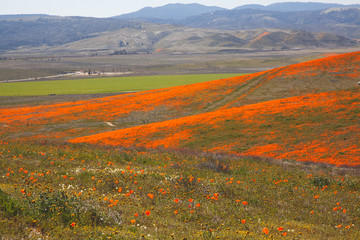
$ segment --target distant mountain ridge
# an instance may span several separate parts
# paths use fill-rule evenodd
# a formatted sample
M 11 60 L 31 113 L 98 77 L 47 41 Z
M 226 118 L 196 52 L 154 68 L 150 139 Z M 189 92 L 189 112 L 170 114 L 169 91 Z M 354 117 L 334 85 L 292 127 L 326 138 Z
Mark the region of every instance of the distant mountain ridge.
M 146 7 L 138 11 L 132 13 L 115 16 L 115 18 L 125 18 L 130 19 L 134 18 L 147 19 L 171 19 L 180 20 L 188 17 L 221 10 L 226 10 L 225 8 L 217 7 L 206 6 L 199 4 L 194 3 L 192 4 L 183 4 L 177 3 L 179 4 L 169 4 L 159 7 Z
M 13 15 L 15 16 L 2 21 L 0 15 L 0 50 L 4 50 L 13 49 L 22 46 L 37 46 L 46 45 L 50 46 L 68 43 L 96 36 L 105 31 L 115 31 L 124 28 L 138 28 L 139 24 L 139 21 L 133 21 L 110 18 L 98 18 L 76 17 L 60 17 L 44 15 Z
M 314 11 L 323 10 L 331 8 L 352 7 L 360 7 L 360 4 L 355 4 L 349 5 L 330 3 L 308 2 L 285 2 L 281 3 L 274 3 L 266 6 L 258 4 L 249 4 L 237 7 L 232 10 L 247 9 L 253 9 L 269 11 L 291 12 L 308 11 Z
M 63 17 L 40 14 L 8 15 L 0 15 L 0 51 L 7 51 L 11 49 L 37 47 L 56 47 L 59 51 L 72 49 L 76 51 L 87 49 L 82 51 L 99 51 L 99 50 L 120 52 L 129 51 L 150 52 L 160 49 L 166 49 L 180 52 L 233 51 L 242 48 L 277 50 L 319 47 L 329 47 L 352 46 L 356 45 L 356 40 L 360 38 L 360 5 L 347 5 L 335 4 L 287 2 L 272 4 L 265 6 L 257 4 L 245 5 L 232 10 L 216 7 L 210 7 L 198 4 L 169 4 L 161 7 L 151 8 L 145 8 L 133 13 L 110 18 L 68 17 Z M 257 37 L 267 31 L 271 33 L 261 37 Z M 245 31 L 255 31 L 255 35 Z M 235 33 L 241 31 L 245 33 Z
M 266 6 L 258 4 L 249 4 L 237 7 L 231 10 L 217 7 L 209 7 L 198 4 L 169 4 L 161 7 L 149 8 L 145 8 L 133 13 L 117 16 L 116 18 L 140 19 L 150 22 L 158 23 L 177 24 L 195 28 L 209 28 L 227 30 L 248 30 L 262 28 L 292 29 L 297 30 L 317 32 L 324 31 L 352 39 L 360 39 L 360 4 L 345 5 L 341 4 L 310 2 L 286 2 L 282 3 L 276 3 Z
M 289 12 L 271 11 L 252 9 L 239 9 L 223 11 L 217 11 L 210 14 L 208 13 L 196 16 L 190 17 L 184 20 L 182 24 L 189 27 L 200 28 L 208 28 L 228 30 L 247 30 L 261 28 L 267 28 L 288 29 L 308 31 L 316 32 L 323 31 L 328 32 L 352 39 L 360 39 L 360 8 L 351 8 L 345 7 L 343 8 L 334 8 L 323 10 L 311 11 Z
M 15 14 L 13 15 L 0 15 L 0 20 L 8 20 L 23 19 L 38 18 L 51 17 L 50 15 L 42 14 Z
M 329 3 L 309 2 L 284 2 L 282 3 L 274 3 L 266 6 L 259 4 L 248 4 L 240 6 L 230 10 L 228 9 L 215 6 L 207 6 L 195 3 L 191 4 L 182 4 L 178 3 L 174 4 L 168 4 L 163 6 L 157 7 L 146 7 L 139 10 L 135 12 L 114 16 L 114 18 L 121 18 L 132 19 L 136 18 L 141 19 L 152 19 L 153 22 L 155 19 L 170 20 L 181 20 L 190 17 L 197 16 L 202 14 L 211 13 L 218 11 L 224 11 L 239 10 L 250 9 L 268 11 L 286 12 L 317 11 L 332 8 L 360 7 L 360 4 L 355 4 L 349 5 Z

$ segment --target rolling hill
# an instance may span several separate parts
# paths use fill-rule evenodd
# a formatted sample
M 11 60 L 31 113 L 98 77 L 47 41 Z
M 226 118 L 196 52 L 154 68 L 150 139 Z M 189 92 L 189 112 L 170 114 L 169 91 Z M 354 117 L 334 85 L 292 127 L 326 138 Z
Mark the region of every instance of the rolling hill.
M 330 33 L 314 33 L 302 31 L 271 29 L 262 29 L 238 31 L 209 29 L 202 29 L 160 24 L 144 23 L 137 25 L 127 27 L 123 27 L 117 30 L 111 30 L 90 35 L 82 35 L 83 38 L 71 42 L 61 43 L 64 39 L 56 43 L 52 44 L 48 43 L 41 46 L 27 48 L 23 47 L 18 50 L 19 52 L 34 53 L 72 54 L 76 53 L 81 54 L 93 54 L 97 53 L 102 54 L 123 54 L 146 53 L 215 53 L 272 50 L 308 49 L 319 48 L 333 48 L 352 47 L 357 46 L 356 42 L 346 38 Z M 267 35 L 262 35 L 265 33 L 270 33 Z M 32 41 L 30 37 L 27 41 Z M 72 37 L 76 38 L 76 34 Z M 10 44 L 17 44 L 13 42 Z
M 343 36 L 352 39 L 356 39 L 360 38 L 360 26 L 359 21 L 360 17 L 360 8 L 333 8 L 324 10 L 312 11 L 288 12 L 274 11 L 254 9 L 238 9 L 222 11 L 218 11 L 213 13 L 208 13 L 197 16 L 190 17 L 184 20 L 182 24 L 189 27 L 202 28 L 207 28 L 233 30 L 247 30 L 259 28 L 267 28 L 288 29 L 308 31 L 314 32 L 323 31 Z
M 278 2 L 280 3 L 276 3 L 270 4 L 266 6 L 258 4 L 249 4 L 238 7 L 234 9 L 254 9 L 271 11 L 286 12 L 290 12 L 311 11 L 315 11 L 328 9 L 333 8 L 357 7 L 360 7 L 360 5 L 358 4 L 347 5 L 331 3 L 309 2 Z
M 280 79 L 299 75 L 303 77 L 314 75 L 316 70 L 328 72 L 330 69 L 334 74 L 353 79 L 353 85 L 355 85 L 355 79 L 359 77 L 359 68 L 352 70 L 350 75 L 343 72 L 341 63 L 351 64 L 352 68 L 360 61 L 359 53 L 319 60 L 291 66 L 268 73 L 267 80 L 262 82 L 229 104 L 223 106 L 220 110 L 173 120 L 114 131 L 75 139 L 70 142 L 85 142 L 95 144 L 120 145 L 127 146 L 143 146 L 153 148 L 191 148 L 206 151 L 218 151 L 228 153 L 251 155 L 284 159 L 295 159 L 300 161 L 323 162 L 338 165 L 345 165 L 356 166 L 360 164 L 360 157 L 358 135 L 360 131 L 357 121 L 359 116 L 360 98 L 359 89 L 327 92 L 245 105 L 232 109 L 233 105 L 252 94 L 266 83 Z
M 124 28 L 139 28 L 140 22 L 110 18 L 98 18 L 76 17 L 64 17 L 41 15 L 16 15 L 8 16 L 6 15 L 2 17 L 0 15 L 0 31 L 2 34 L 0 41 L 0 50 L 4 51 L 11 49 L 15 49 L 19 47 L 46 46 L 54 46 L 72 42 L 96 36 L 103 32 L 110 31 L 115 31 Z
M 359 165 L 359 144 L 357 136 L 359 132 L 357 120 L 359 116 L 359 89 L 355 87 L 360 75 L 360 52 L 339 55 L 332 56 L 249 75 L 189 85 L 114 96 L 97 99 L 59 104 L 33 107 L 0 109 L 1 134 L 3 139 L 60 139 L 87 143 L 164 148 L 183 148 L 279 158 L 328 163 L 339 165 Z M 113 126 L 109 126 L 105 122 L 111 122 Z
M 72 143 L 86 143 L 112 145 L 119 145 L 128 147 L 169 148 L 173 149 L 190 148 L 205 151 L 209 151 L 284 159 L 290 159 L 309 162 L 319 162 L 337 165 L 359 166 L 360 162 L 360 154 L 358 138 L 360 131 L 357 121 L 359 115 L 360 99 L 360 92 L 356 91 L 341 91 L 317 94 L 272 101 L 223 110 L 157 123 L 98 134 L 74 139 Z
M 257 5 L 245 5 L 232 10 L 195 4 L 171 4 L 154 8 L 145 8 L 137 12 L 110 18 L 63 17 L 43 15 L 6 15 L 0 16 L 0 31 L 2 35 L 0 42 L 0 51 L 4 52 L 15 49 L 28 53 L 37 52 L 53 54 L 66 53 L 110 54 L 116 53 L 152 52 L 163 48 L 167 52 L 200 52 L 235 51 L 254 50 L 275 50 L 324 47 L 328 48 L 354 46 L 360 37 L 360 9 L 358 5 L 346 5 L 311 3 L 279 3 L 267 6 Z M 241 38 L 245 31 L 257 32 L 259 28 L 265 30 L 251 39 Z M 252 41 L 265 32 L 273 33 L 252 45 Z M 320 37 L 321 33 L 327 37 Z
M 132 19 L 136 18 L 143 19 L 151 19 L 176 20 L 180 20 L 188 17 L 221 10 L 225 10 L 224 8 L 216 7 L 205 6 L 200 4 L 182 4 L 178 3 L 176 4 L 169 4 L 159 7 L 147 7 L 135 12 L 116 16 L 113 18 Z

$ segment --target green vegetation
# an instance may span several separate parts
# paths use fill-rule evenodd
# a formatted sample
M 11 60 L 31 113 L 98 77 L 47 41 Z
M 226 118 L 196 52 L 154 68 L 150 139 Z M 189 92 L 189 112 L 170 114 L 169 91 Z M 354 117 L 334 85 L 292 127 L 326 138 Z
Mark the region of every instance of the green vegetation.
M 187 75 L 150 76 L 125 77 L 103 78 L 95 78 L 75 80 L 42 81 L 6 83 L 1 83 L 0 96 L 26 96 L 37 95 L 60 94 L 85 94 L 118 92 L 137 91 L 141 91 L 176 86 L 202 82 L 243 75 L 238 73 L 232 74 L 209 74 Z
M 264 159 L 231 157 L 222 155 L 151 151 L 136 149 L 102 148 L 94 146 L 68 144 L 0 142 L 0 235 L 6 239 L 36 238 L 61 239 L 245 239 L 359 239 L 359 180 L 354 174 L 357 170 L 326 167 L 325 165 L 302 165 L 292 161 L 277 161 Z
M 360 185 L 358 161 L 358 111 L 359 88 L 350 88 L 358 77 L 359 53 L 315 62 L 312 72 L 309 63 L 274 70 L 262 75 L 247 76 L 177 88 L 121 95 L 101 100 L 78 102 L 37 107 L 0 109 L 0 127 L 2 139 L 0 145 L 0 236 L 5 239 L 303 239 L 360 239 Z M 61 94 L 54 90 L 79 93 L 118 91 L 113 84 L 106 86 L 105 81 L 116 82 L 128 91 L 157 84 L 165 88 L 165 82 L 180 84 L 189 83 L 189 78 L 198 81 L 207 75 L 174 76 L 129 78 L 127 82 L 122 82 L 125 78 L 58 81 L 63 86 L 48 90 L 42 94 Z M 4 101 L 33 107 L 33 102 L 52 98 L 47 96 L 3 96 Z M 134 126 L 138 127 L 106 133 L 107 137 L 92 136 L 100 145 L 66 141 L 72 138 Z M 325 85 L 330 82 L 338 91 L 284 99 L 286 94 L 297 95 L 329 90 Z M 33 95 L 38 89 L 33 84 L 53 84 L 54 82 L 21 82 Z M 268 98 L 280 98 L 275 101 L 245 106 L 248 102 L 261 102 Z M 293 83 L 295 79 L 302 84 L 316 82 L 300 90 Z M 336 163 L 338 167 L 311 161 L 319 159 L 327 163 Z M 63 102 L 69 95 L 59 95 L 53 98 Z M 224 150 L 224 153 L 207 152 L 208 148 Z M 306 156 L 306 162 L 295 162 L 301 156 Z M 93 90 L 86 89 L 93 80 Z M 283 151 L 284 155 L 273 155 L 277 151 Z M 238 108 L 226 109 L 230 106 L 244 106 Z M 3 82 L 3 86 L 17 85 Z M 237 148 L 237 155 L 229 155 Z M 329 73 L 336 73 L 337 77 L 331 77 Z M 210 113 L 191 116 L 206 111 Z M 117 143 L 110 147 L 112 140 Z M 282 84 L 287 82 L 292 88 Z

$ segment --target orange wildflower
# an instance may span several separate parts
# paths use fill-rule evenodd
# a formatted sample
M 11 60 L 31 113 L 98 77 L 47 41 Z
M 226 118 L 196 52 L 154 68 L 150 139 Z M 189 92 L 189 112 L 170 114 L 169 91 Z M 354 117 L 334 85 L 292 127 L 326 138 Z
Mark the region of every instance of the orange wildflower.
M 151 212 L 148 210 L 146 210 L 145 213 L 148 217 L 149 216 Z
M 262 231 L 263 233 L 267 235 L 268 233 L 269 235 L 269 230 L 265 227 Z
M 212 197 L 210 198 L 214 200 L 218 200 L 219 193 L 214 193 Z

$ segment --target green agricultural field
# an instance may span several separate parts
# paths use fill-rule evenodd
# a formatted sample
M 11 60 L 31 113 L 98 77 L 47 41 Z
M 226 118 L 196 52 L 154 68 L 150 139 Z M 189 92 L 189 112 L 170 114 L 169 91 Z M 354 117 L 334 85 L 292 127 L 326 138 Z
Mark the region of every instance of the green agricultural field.
M 26 96 L 37 95 L 60 94 L 86 94 L 119 92 L 136 91 L 141 91 L 190 84 L 232 77 L 245 74 L 233 73 L 235 74 L 212 74 L 190 75 L 178 75 L 156 76 L 119 77 L 107 78 L 96 78 L 72 80 L 41 81 L 4 83 L 0 83 L 0 96 Z

